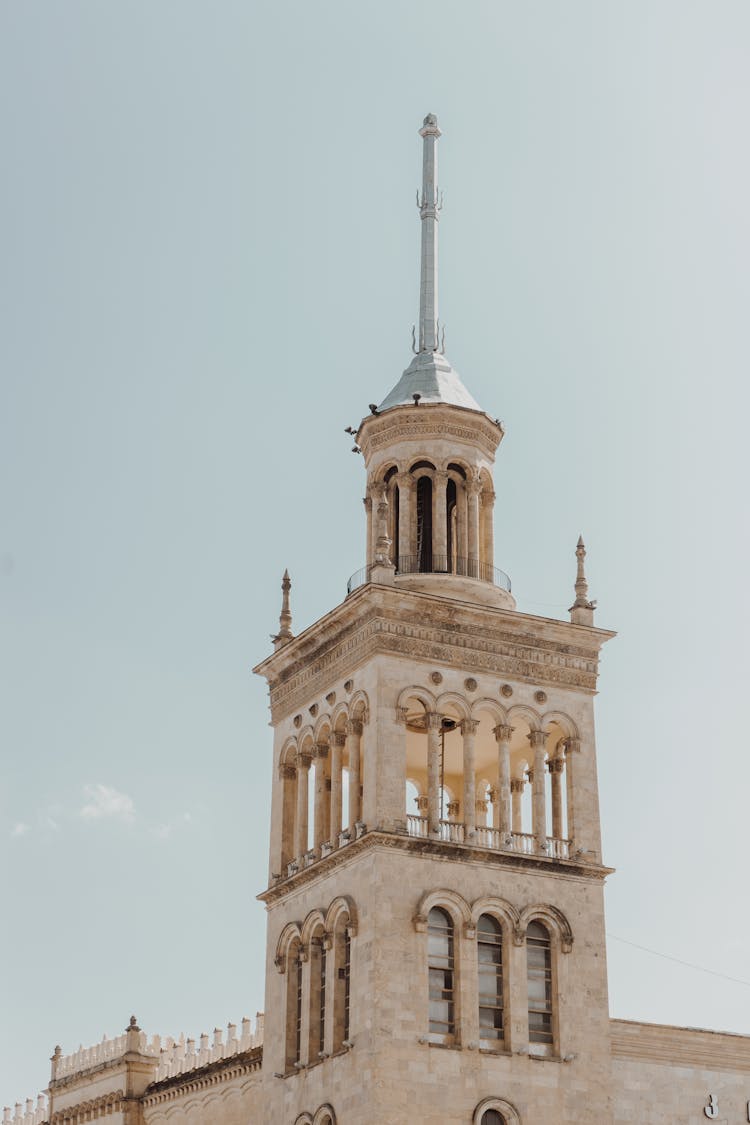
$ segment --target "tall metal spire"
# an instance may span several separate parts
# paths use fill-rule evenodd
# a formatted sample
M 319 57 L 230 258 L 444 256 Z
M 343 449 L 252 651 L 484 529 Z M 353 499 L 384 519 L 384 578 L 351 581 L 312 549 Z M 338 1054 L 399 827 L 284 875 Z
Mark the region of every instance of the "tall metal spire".
M 422 224 L 421 239 L 420 302 L 419 331 L 419 352 L 436 352 L 439 347 L 438 330 L 438 219 L 442 204 L 437 185 L 437 142 L 441 134 L 435 114 L 428 114 L 424 119 L 423 126 L 419 131 L 423 139 L 423 173 L 421 197 L 417 199 Z

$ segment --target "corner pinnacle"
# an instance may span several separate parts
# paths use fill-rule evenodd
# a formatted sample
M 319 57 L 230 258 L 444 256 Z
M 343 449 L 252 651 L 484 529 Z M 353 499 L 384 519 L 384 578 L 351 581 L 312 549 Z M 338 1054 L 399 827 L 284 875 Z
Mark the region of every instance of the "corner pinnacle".
M 286 644 L 293 639 L 294 635 L 291 630 L 292 620 L 290 608 L 290 597 L 291 581 L 287 569 L 285 569 L 281 584 L 282 592 L 282 604 L 279 621 L 279 632 L 272 639 L 275 650 Z

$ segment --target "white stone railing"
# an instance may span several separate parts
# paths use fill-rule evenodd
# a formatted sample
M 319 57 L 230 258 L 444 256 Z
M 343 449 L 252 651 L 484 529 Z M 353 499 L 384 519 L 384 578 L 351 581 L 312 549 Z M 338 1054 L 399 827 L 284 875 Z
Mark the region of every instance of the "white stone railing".
M 263 1045 L 264 1018 L 263 1013 L 258 1013 L 254 1030 L 250 1019 L 243 1018 L 239 1027 L 235 1024 L 228 1024 L 225 1035 L 222 1029 L 215 1029 L 211 1037 L 204 1033 L 197 1039 L 180 1036 L 179 1041 L 167 1036 L 161 1045 L 160 1058 L 154 1081 L 156 1081 L 182 1074 Z
M 490 850 L 513 852 L 524 855 L 534 855 L 545 854 L 556 859 L 569 859 L 570 847 L 568 840 L 551 837 L 546 837 L 546 845 L 541 853 L 534 835 L 527 833 L 503 833 L 498 829 L 477 824 L 472 842 L 474 846 Z M 458 843 L 465 843 L 465 827 L 463 823 L 441 819 L 438 838 L 441 842 Z M 407 831 L 410 836 L 427 839 L 429 835 L 427 817 L 407 814 Z
M 68 1055 L 58 1057 L 53 1075 L 57 1079 L 81 1072 L 121 1057 L 128 1050 L 128 1032 L 111 1039 L 104 1036 L 101 1042 L 87 1048 L 81 1047 L 76 1051 Z M 158 1055 L 160 1047 L 160 1036 L 155 1036 L 149 1041 L 147 1035 L 141 1031 L 137 1031 L 139 1053 Z
M 24 1104 L 16 1102 L 14 1111 L 9 1107 L 4 1108 L 2 1119 L 2 1125 L 44 1125 L 48 1120 L 48 1106 L 46 1094 L 39 1094 L 35 1106 L 34 1099 L 28 1098 Z

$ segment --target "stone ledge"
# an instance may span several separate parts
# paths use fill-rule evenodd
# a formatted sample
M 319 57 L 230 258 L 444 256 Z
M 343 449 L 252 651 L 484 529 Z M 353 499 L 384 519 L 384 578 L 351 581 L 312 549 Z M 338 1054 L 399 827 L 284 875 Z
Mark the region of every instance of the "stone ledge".
M 611 1050 L 613 1059 L 633 1059 L 644 1062 L 702 1069 L 750 1072 L 750 1036 L 702 1029 L 616 1020 L 611 1021 Z

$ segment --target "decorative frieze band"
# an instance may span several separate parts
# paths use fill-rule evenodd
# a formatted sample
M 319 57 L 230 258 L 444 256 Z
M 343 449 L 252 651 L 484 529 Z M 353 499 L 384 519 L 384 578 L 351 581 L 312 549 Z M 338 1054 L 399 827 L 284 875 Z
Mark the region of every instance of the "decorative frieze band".
M 543 683 L 591 691 L 595 691 L 598 665 L 597 653 L 591 650 L 508 633 L 501 630 L 467 624 L 457 629 L 455 622 L 439 620 L 430 625 L 406 619 L 390 619 L 372 614 L 347 628 L 343 636 L 311 658 L 308 652 L 284 672 L 284 678 L 270 684 L 272 716 L 275 722 L 291 709 L 295 709 L 351 669 L 353 665 L 379 652 L 447 663 L 459 663 L 497 675 L 506 675 L 534 683 Z

